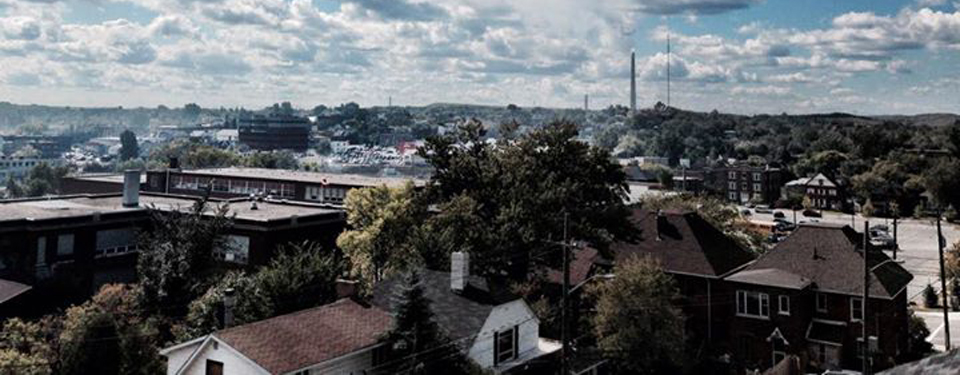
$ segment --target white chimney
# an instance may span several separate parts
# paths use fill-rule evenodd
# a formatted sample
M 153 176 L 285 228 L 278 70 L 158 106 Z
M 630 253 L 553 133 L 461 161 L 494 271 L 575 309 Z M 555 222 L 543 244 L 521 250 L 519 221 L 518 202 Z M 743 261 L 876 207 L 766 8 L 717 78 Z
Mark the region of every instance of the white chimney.
M 140 175 L 140 170 L 128 170 L 124 172 L 124 180 L 122 201 L 123 207 L 137 207 L 139 203 Z
M 233 326 L 235 318 L 234 314 L 234 310 L 236 303 L 235 290 L 232 288 L 227 288 L 224 292 L 223 303 L 224 307 L 223 318 L 223 328 L 229 328 Z
M 468 283 L 469 275 L 469 253 L 458 251 L 451 254 L 451 289 L 455 292 L 462 292 L 465 290 Z

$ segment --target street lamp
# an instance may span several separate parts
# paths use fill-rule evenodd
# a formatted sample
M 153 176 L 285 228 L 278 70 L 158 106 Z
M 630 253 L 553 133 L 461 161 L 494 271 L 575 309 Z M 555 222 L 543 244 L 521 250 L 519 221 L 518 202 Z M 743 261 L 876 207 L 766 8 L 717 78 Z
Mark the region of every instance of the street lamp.
M 572 293 L 578 289 L 584 286 L 589 282 L 593 280 L 598 279 L 610 280 L 616 278 L 616 274 L 598 274 L 590 277 L 579 283 L 571 288 L 567 293 Z

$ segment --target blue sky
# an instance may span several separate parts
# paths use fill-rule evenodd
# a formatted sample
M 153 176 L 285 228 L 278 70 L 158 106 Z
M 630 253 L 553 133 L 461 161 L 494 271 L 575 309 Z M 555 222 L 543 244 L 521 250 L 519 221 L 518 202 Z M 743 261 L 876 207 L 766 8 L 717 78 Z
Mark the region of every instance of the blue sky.
M 589 93 L 592 108 L 629 103 L 629 53 L 635 49 L 638 61 L 638 102 L 645 107 L 666 99 L 666 35 L 671 35 L 671 104 L 683 108 L 744 113 L 805 113 L 841 111 L 862 114 L 960 112 L 960 0 L 869 1 L 853 0 L 343 0 L 0 0 L 0 101 L 77 106 L 177 106 L 194 101 L 204 106 L 259 107 L 286 100 L 302 107 L 355 101 L 364 106 L 385 104 L 390 96 L 395 104 L 422 105 L 440 101 L 504 105 L 574 107 Z

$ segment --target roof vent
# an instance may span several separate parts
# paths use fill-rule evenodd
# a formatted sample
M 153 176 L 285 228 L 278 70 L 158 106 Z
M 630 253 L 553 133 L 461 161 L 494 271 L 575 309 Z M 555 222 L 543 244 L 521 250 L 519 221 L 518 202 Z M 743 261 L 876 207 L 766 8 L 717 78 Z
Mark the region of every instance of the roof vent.
M 465 290 L 469 279 L 469 253 L 458 251 L 451 254 L 451 289 L 455 292 L 460 293 Z

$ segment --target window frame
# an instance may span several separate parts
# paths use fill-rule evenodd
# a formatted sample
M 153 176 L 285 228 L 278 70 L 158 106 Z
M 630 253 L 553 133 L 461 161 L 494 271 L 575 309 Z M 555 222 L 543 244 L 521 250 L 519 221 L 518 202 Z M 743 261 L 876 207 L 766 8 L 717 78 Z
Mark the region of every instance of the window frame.
M 517 359 L 519 356 L 519 325 L 516 325 L 505 330 L 495 332 L 494 337 L 494 364 L 497 365 Z M 506 335 L 510 335 L 510 349 L 505 352 L 501 344 L 502 338 Z M 503 354 L 509 354 L 506 356 Z
M 859 297 L 850 297 L 850 322 L 862 322 L 864 317 L 864 306 L 863 299 Z M 859 318 L 855 316 L 855 312 L 859 311 Z M 857 302 L 859 300 L 859 309 L 856 308 Z
M 790 316 L 790 296 L 786 295 L 778 295 L 778 315 Z M 783 302 L 786 301 L 786 303 Z
M 768 320 L 770 319 L 770 305 L 769 294 L 756 291 L 741 290 L 737 290 L 736 295 L 737 299 L 736 314 L 738 316 L 745 317 Z M 750 302 L 755 299 L 756 303 L 756 313 L 751 312 Z
M 817 292 L 815 299 L 816 299 L 816 311 L 822 313 L 828 312 L 828 306 L 827 296 L 825 293 Z M 821 297 L 823 301 L 821 303 Z

